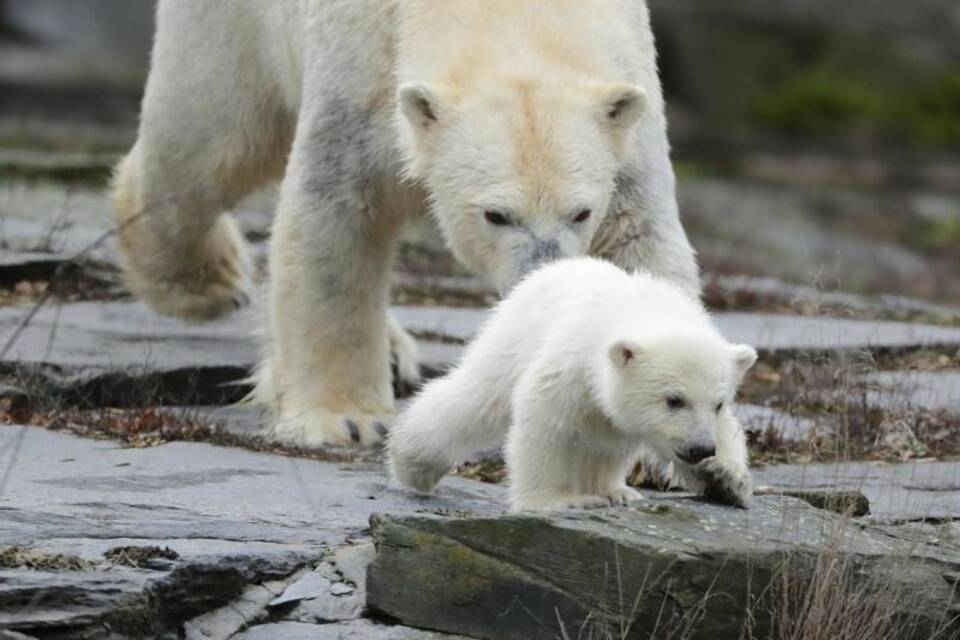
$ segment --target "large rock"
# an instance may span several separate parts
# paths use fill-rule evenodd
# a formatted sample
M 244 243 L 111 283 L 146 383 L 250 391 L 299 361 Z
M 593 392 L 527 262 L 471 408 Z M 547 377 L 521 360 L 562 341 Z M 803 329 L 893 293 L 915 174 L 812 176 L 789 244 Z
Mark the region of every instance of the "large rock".
M 910 622 L 913 633 L 884 635 L 893 638 L 928 638 L 944 616 L 959 614 L 955 585 L 960 565 L 960 547 L 900 540 L 887 533 L 814 508 L 793 498 L 764 497 L 748 512 L 686 499 L 653 499 L 619 509 L 490 518 L 377 515 L 371 521 L 378 555 L 368 574 L 368 605 L 408 625 L 496 640 L 583 637 L 666 638 L 686 627 L 690 638 L 741 639 L 748 610 L 753 613 L 755 638 L 771 632 L 770 606 L 782 609 L 782 598 L 800 599 L 815 593 L 825 597 L 835 613 L 847 615 L 870 608 L 871 593 L 881 600 L 881 613 L 893 613 Z M 791 593 L 780 593 L 785 575 Z M 960 630 L 955 622 L 947 636 Z
M 871 592 L 915 626 L 915 634 L 884 636 L 928 638 L 943 616 L 959 614 L 954 583 L 960 566 L 960 548 L 912 542 L 909 546 L 884 532 L 811 507 L 793 498 L 760 498 L 752 511 L 740 511 L 687 499 L 660 499 L 637 503 L 631 508 L 490 519 L 411 516 L 375 516 L 371 521 L 378 554 L 368 576 L 369 605 L 377 611 L 414 626 L 498 640 L 593 636 L 614 632 L 625 638 L 664 638 L 688 624 L 689 637 L 716 640 L 742 637 L 746 612 L 753 609 L 756 637 L 767 637 L 772 624 L 765 607 L 778 605 L 780 579 L 789 574 L 791 588 L 814 591 L 818 580 L 844 581 L 834 592 L 836 612 L 868 607 Z M 843 573 L 825 575 L 825 566 L 843 567 Z

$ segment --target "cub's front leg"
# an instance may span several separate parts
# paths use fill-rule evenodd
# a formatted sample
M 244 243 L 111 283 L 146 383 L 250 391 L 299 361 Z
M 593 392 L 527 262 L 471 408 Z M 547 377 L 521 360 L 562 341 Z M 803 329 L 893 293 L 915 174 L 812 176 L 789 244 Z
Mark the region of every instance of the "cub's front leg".
M 718 423 L 716 437 L 716 455 L 692 466 L 677 462 L 675 468 L 688 488 L 712 500 L 743 508 L 749 508 L 753 494 L 753 483 L 748 467 L 748 453 L 743 429 L 729 408 L 725 408 Z
M 275 406 L 277 419 L 272 435 L 277 440 L 302 447 L 332 444 L 373 444 L 383 439 L 393 410 L 387 309 L 392 245 L 402 219 L 379 198 L 385 161 L 376 150 L 384 147 L 374 142 L 388 135 L 364 104 L 323 106 L 302 112 L 274 227 L 270 259 L 271 284 L 269 313 L 270 349 L 254 396 Z

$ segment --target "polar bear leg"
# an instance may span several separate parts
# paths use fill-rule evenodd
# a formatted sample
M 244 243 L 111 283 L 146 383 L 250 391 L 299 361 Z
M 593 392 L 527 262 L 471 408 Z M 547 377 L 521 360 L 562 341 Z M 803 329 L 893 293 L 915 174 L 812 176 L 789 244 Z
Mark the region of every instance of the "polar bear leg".
M 748 453 L 743 429 L 736 418 L 727 408 L 720 417 L 716 435 L 716 455 L 692 466 L 677 462 L 674 466 L 687 488 L 719 502 L 748 509 L 753 495 L 753 485 L 748 466 Z
M 220 40 L 235 38 L 213 13 L 187 3 L 161 3 L 152 68 L 143 103 L 138 139 L 129 155 L 119 164 L 114 181 L 114 206 L 125 277 L 130 289 L 160 313 L 196 320 L 212 319 L 250 301 L 252 265 L 243 238 L 234 219 L 223 212 L 248 193 L 281 174 L 293 127 L 272 91 L 271 80 Z
M 624 504 L 641 497 L 639 493 L 626 486 L 626 478 L 634 457 L 630 445 L 604 447 L 599 441 L 612 437 L 603 417 L 570 395 L 583 387 L 576 378 L 557 377 L 556 365 L 548 353 L 543 360 L 536 360 L 520 378 L 513 396 L 513 414 L 505 451 L 508 471 L 510 507 L 511 511 L 569 508 L 589 508 Z
M 387 328 L 390 342 L 391 362 L 393 367 L 395 396 L 399 398 L 408 397 L 420 386 L 422 378 L 420 370 L 418 347 L 416 341 L 406 330 L 401 327 L 392 314 L 387 314 Z
M 387 193 L 393 184 L 382 142 L 390 133 L 376 123 L 372 107 L 358 98 L 358 103 L 330 101 L 318 98 L 304 100 L 273 229 L 270 257 L 269 346 L 255 397 L 273 405 L 277 412 L 272 438 L 292 445 L 313 447 L 328 444 L 376 444 L 384 438 L 394 410 L 387 311 L 393 243 L 403 221 L 403 214 L 391 208 L 393 199 Z M 323 86 L 307 89 L 321 97 Z M 322 73 L 307 75 L 322 84 Z
M 482 373 L 476 365 L 484 358 L 477 358 L 440 379 L 428 384 L 401 415 L 390 434 L 389 451 L 389 465 L 393 477 L 401 484 L 422 492 L 429 492 L 453 466 L 471 454 L 497 447 L 503 442 L 509 423 L 510 407 L 509 382 L 503 382 L 503 371 Z M 488 380 L 492 374 L 500 375 L 500 380 Z

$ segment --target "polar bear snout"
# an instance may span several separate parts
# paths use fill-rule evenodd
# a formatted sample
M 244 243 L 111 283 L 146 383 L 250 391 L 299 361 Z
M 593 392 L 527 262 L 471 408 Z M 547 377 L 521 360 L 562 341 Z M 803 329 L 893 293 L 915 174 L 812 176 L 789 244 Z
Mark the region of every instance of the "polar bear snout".
M 565 255 L 563 250 L 559 241 L 555 240 L 550 240 L 534 239 L 531 245 L 528 256 L 523 261 L 520 268 L 520 277 L 525 276 L 541 266 L 564 257 L 570 257 Z
M 694 444 L 686 447 L 676 449 L 675 452 L 677 456 L 681 461 L 690 465 L 695 465 L 703 461 L 716 455 L 716 447 L 712 444 Z

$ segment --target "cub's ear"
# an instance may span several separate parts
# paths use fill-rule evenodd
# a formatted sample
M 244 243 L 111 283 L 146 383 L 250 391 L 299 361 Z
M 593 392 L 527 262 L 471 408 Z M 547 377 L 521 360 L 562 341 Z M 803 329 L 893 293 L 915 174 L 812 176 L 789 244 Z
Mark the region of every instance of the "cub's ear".
M 643 352 L 642 346 L 635 342 L 626 340 L 620 340 L 611 345 L 608 351 L 609 358 L 615 367 L 623 368 L 636 361 L 640 358 Z
M 757 353 L 754 348 L 747 345 L 737 344 L 739 345 L 733 345 L 732 350 L 734 363 L 741 375 L 745 374 L 755 363 L 758 357 Z
M 400 108 L 405 117 L 415 132 L 420 135 L 428 131 L 439 123 L 447 111 L 447 107 L 436 88 L 423 84 L 410 83 L 401 85 L 398 91 L 397 97 Z
M 630 130 L 637 122 L 646 110 L 648 100 L 646 91 L 640 87 L 628 84 L 616 84 L 605 88 L 601 94 L 600 109 L 600 116 L 605 126 L 616 132 L 624 133 Z

